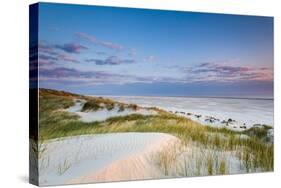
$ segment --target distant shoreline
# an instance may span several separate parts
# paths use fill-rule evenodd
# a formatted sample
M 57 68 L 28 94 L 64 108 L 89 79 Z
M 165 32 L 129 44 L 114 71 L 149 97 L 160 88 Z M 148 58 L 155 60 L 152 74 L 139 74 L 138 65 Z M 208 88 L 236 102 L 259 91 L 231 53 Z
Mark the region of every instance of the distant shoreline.
M 90 94 L 92 95 L 85 94 L 85 95 L 89 96 L 93 96 L 110 97 L 132 97 L 130 98 L 137 97 L 142 97 L 146 98 L 150 97 L 155 98 L 161 98 L 159 97 L 166 98 L 200 98 L 221 99 L 236 99 L 241 100 L 239 99 L 248 100 L 274 100 L 274 98 L 268 98 L 256 97 L 252 98 L 242 97 L 224 97 L 208 96 L 158 96 L 150 95 L 152 96 L 146 95 L 147 96 L 133 95 L 96 95 Z

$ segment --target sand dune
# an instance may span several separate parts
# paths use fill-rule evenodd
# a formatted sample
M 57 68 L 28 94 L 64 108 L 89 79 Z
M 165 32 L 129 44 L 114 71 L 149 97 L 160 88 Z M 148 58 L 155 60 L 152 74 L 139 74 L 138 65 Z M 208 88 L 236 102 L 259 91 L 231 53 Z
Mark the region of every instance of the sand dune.
M 116 133 L 112 134 L 108 134 L 71 137 L 60 140 L 56 139 L 43 144 L 46 149 L 44 156 L 40 160 L 40 185 L 49 185 L 65 183 L 81 183 L 107 181 L 109 181 L 143 179 L 156 178 L 161 176 L 161 172 L 156 168 L 151 160 L 151 155 L 156 152 L 166 147 L 171 146 L 170 143 L 176 142 L 180 141 L 177 138 L 168 134 L 158 133 Z
M 133 180 L 150 179 L 163 177 L 163 174 L 155 164 L 153 160 L 152 156 L 158 152 L 164 149 L 169 149 L 169 147 L 172 147 L 180 142 L 176 137 L 167 134 L 159 133 L 144 133 L 147 134 L 154 134 L 149 136 L 158 137 L 155 141 L 150 144 L 140 151 L 127 156 L 125 158 L 115 161 L 109 165 L 96 172 L 93 172 L 79 178 L 70 181 L 67 183 L 72 183 L 101 182 L 112 181 Z M 144 138 L 145 140 L 146 134 Z
M 144 108 L 142 108 L 135 110 L 130 109 L 126 108 L 122 111 L 119 111 L 119 108 L 115 106 L 114 108 L 110 110 L 106 109 L 106 108 L 95 111 L 90 111 L 84 112 L 83 113 L 82 108 L 85 102 L 84 100 L 78 100 L 80 101 L 75 101 L 75 105 L 68 108 L 66 111 L 73 113 L 80 116 L 80 121 L 85 122 L 103 121 L 107 119 L 112 117 L 125 116 L 133 114 L 150 115 L 154 115 L 158 113 L 155 111 Z

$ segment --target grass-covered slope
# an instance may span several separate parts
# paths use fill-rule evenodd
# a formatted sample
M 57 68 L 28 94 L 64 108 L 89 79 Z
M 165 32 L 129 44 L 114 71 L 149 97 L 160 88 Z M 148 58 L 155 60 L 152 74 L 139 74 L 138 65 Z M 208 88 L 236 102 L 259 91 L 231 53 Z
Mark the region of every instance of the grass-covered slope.
M 239 157 L 249 168 L 260 169 L 263 171 L 269 171 L 273 170 L 273 142 L 268 142 L 264 139 L 266 128 L 250 129 L 244 132 L 236 132 L 225 129 L 213 128 L 201 125 L 189 119 L 175 115 L 165 111 L 154 108 L 152 109 L 158 112 L 157 115 L 145 115 L 135 114 L 124 116 L 110 118 L 104 121 L 98 122 L 82 122 L 76 114 L 68 112 L 64 110 L 74 105 L 74 100 L 84 100 L 86 101 L 82 109 L 84 111 L 90 110 L 95 111 L 105 107 L 108 111 L 115 106 L 119 106 L 119 110 L 123 110 L 128 107 L 134 109 L 141 108 L 136 105 L 130 105 L 121 103 L 100 97 L 89 97 L 65 92 L 46 89 L 40 89 L 39 95 L 40 99 L 39 106 L 39 138 L 41 141 L 51 139 L 77 135 L 122 132 L 157 132 L 168 133 L 178 137 L 185 143 L 192 143 L 202 148 L 224 151 L 238 151 Z

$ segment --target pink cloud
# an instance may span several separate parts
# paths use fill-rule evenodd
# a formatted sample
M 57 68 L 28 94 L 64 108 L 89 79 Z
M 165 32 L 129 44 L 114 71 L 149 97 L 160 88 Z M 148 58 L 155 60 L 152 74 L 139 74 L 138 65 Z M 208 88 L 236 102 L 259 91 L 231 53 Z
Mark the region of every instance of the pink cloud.
M 201 81 L 212 81 L 223 82 L 246 81 L 272 81 L 273 79 L 273 72 L 272 68 L 266 67 L 258 68 L 260 67 L 248 66 L 231 65 L 220 63 L 212 63 L 206 62 L 208 63 L 202 63 L 193 67 L 185 68 L 181 69 L 185 71 L 187 73 L 188 77 L 190 80 Z

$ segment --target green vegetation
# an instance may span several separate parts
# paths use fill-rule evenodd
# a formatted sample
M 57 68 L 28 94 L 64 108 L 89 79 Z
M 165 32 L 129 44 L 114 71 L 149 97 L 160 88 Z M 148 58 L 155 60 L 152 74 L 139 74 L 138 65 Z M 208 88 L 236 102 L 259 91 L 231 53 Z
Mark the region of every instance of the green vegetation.
M 146 115 L 134 114 L 126 116 L 114 117 L 101 122 L 92 122 L 88 123 L 79 121 L 79 116 L 62 110 L 74 105 L 74 99 L 87 100 L 84 105 L 82 111 L 97 110 L 104 107 L 110 110 L 117 106 L 119 107 L 119 111 L 123 111 L 127 108 L 137 109 L 138 105 L 128 105 L 115 102 L 111 100 L 98 97 L 88 97 L 62 92 L 42 89 L 40 90 L 39 117 L 39 133 L 41 141 L 51 139 L 69 136 L 92 134 L 120 132 L 155 132 L 168 133 L 177 137 L 182 141 L 183 145 L 187 145 L 191 143 L 197 147 L 209 150 L 218 151 L 227 151 L 236 152 L 237 157 L 241 162 L 241 166 L 245 167 L 247 172 L 251 172 L 257 169 L 262 169 L 262 171 L 273 171 L 273 143 L 269 142 L 265 139 L 267 131 L 270 127 L 264 126 L 260 128 L 255 127 L 243 132 L 236 132 L 223 128 L 215 128 L 204 126 L 189 119 L 177 116 L 156 108 L 151 108 L 159 113 L 156 115 Z M 204 161 L 208 174 L 225 174 L 227 171 L 227 165 L 224 159 L 219 160 L 211 156 L 204 156 L 204 160 L 195 162 L 198 175 L 201 173 L 202 163 Z M 168 156 L 169 151 L 161 155 L 160 153 L 158 163 L 163 170 L 165 175 L 169 175 L 169 169 L 176 156 Z M 185 163 L 183 169 L 183 175 L 187 174 L 188 165 Z M 61 168 L 63 172 L 67 165 Z M 241 135 L 246 135 L 246 138 Z
M 125 105 L 121 104 L 119 104 L 119 108 L 118 112 L 123 112 L 125 109 Z
M 128 108 L 135 110 L 137 110 L 138 106 L 135 104 L 130 104 L 129 103 Z
M 207 160 L 207 163 L 208 175 L 213 175 L 213 159 L 210 155 Z
M 86 102 L 83 107 L 81 111 L 86 112 L 84 111 L 89 111 L 93 110 L 91 111 L 96 111 L 104 107 L 100 106 L 101 105 L 94 100 L 90 100 Z
M 226 164 L 225 160 L 221 160 L 220 162 L 219 169 L 219 173 L 222 174 L 226 174 Z
M 112 110 L 114 108 L 115 104 L 115 102 L 109 99 L 108 99 L 101 97 L 88 97 L 86 98 L 87 100 L 82 109 L 82 111 L 95 111 L 105 108 L 108 110 Z
M 254 137 L 261 140 L 268 142 L 269 140 L 267 134 L 269 129 L 273 128 L 272 127 L 265 125 L 260 126 L 262 127 L 253 127 L 249 129 L 244 131 L 244 134 L 248 135 L 252 137 Z

